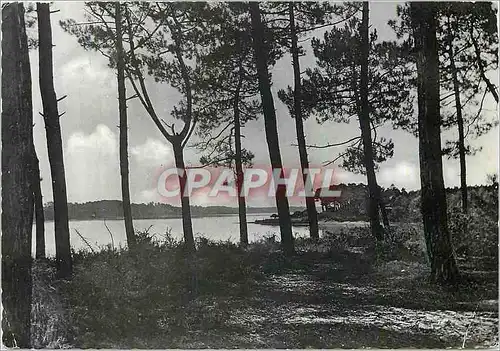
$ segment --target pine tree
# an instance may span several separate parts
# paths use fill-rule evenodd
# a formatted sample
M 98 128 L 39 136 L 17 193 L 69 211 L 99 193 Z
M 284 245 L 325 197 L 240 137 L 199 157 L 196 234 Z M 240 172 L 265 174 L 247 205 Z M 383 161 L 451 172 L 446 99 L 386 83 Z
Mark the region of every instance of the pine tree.
M 485 74 L 489 71 L 494 71 L 498 66 L 498 39 L 496 27 L 496 10 L 487 2 L 468 3 L 464 2 L 443 2 L 436 7 L 438 24 L 437 31 L 437 38 L 439 46 L 440 69 L 442 129 L 444 131 L 456 128 L 458 136 L 455 140 L 445 140 L 443 153 L 449 157 L 459 159 L 463 210 L 467 213 L 467 206 L 466 155 L 472 155 L 482 150 L 471 145 L 471 139 L 475 139 L 485 134 L 498 124 L 497 118 L 489 118 L 483 109 L 483 105 L 488 92 L 496 99 L 496 88 L 489 80 Z M 409 15 L 409 5 L 398 6 L 398 20 L 392 20 L 388 23 L 394 28 L 398 37 L 404 41 L 404 45 L 411 47 L 413 39 L 411 35 L 411 25 Z M 416 124 L 412 117 L 401 116 L 401 125 L 406 125 L 414 134 L 418 134 Z M 413 55 L 409 54 L 408 60 L 414 62 Z
M 349 123 L 352 118 L 356 116 L 362 128 L 361 135 L 346 141 L 322 146 L 312 146 L 320 148 L 346 146 L 347 150 L 325 165 L 333 163 L 342 158 L 344 168 L 367 175 L 370 192 L 369 210 L 373 236 L 380 239 L 383 234 L 381 229 L 378 209 L 381 208 L 385 226 L 388 228 L 388 221 L 375 174 L 377 164 L 392 156 L 394 144 L 384 138 L 377 139 L 376 127 L 386 122 L 398 123 L 398 116 L 412 112 L 412 100 L 408 90 L 411 78 L 407 61 L 400 59 L 400 48 L 396 43 L 390 42 L 377 43 L 376 32 L 368 33 L 368 10 L 365 4 L 361 19 L 357 15 L 359 11 L 353 12 L 343 27 L 331 29 L 324 34 L 324 40 L 313 38 L 312 45 L 317 62 L 316 68 L 306 70 L 306 78 L 302 81 L 303 107 L 305 115 L 314 115 L 321 124 L 331 120 L 342 123 Z M 284 97 L 290 109 L 292 99 Z
M 117 80 L 118 92 L 120 140 L 120 167 L 121 181 L 122 203 L 127 242 L 128 247 L 133 249 L 136 244 L 136 239 L 134 231 L 131 206 L 129 183 L 128 143 L 128 125 L 126 89 L 125 70 L 125 55 L 123 47 L 122 16 L 122 11 L 120 3 L 116 1 L 115 6 L 115 19 L 116 41 L 116 60 Z
M 50 8 L 48 3 L 37 3 L 38 30 L 39 48 L 39 77 L 43 108 L 43 115 L 45 126 L 49 160 L 51 171 L 54 206 L 54 217 L 56 252 L 56 259 L 59 275 L 66 278 L 72 274 L 72 262 L 70 242 L 68 209 L 64 163 L 60 121 L 60 115 L 58 109 L 58 101 L 54 87 L 53 75 L 52 33 L 50 17 Z
M 33 176 L 32 190 L 34 201 L 35 220 L 36 230 L 36 253 L 35 258 L 40 259 L 45 258 L 45 234 L 43 200 L 42 192 L 41 187 L 41 180 L 39 166 L 39 160 L 34 145 L 32 145 L 33 154 L 32 158 Z
M 369 82 L 368 72 L 369 68 L 369 52 L 370 48 L 369 37 L 369 6 L 368 2 L 363 2 L 362 21 L 360 28 L 361 46 L 360 69 L 359 98 L 360 109 L 359 116 L 359 122 L 361 131 L 364 154 L 364 163 L 366 170 L 368 183 L 369 197 L 369 215 L 371 223 L 372 233 L 377 240 L 383 239 L 383 233 L 378 217 L 379 213 L 378 210 L 381 199 L 380 191 L 376 180 L 372 141 L 371 134 L 370 117 L 369 113 L 370 111 L 368 86 Z
M 39 161 L 35 147 L 33 144 L 33 190 L 35 218 L 36 248 L 36 258 L 41 259 L 45 258 L 45 219 L 43 207 L 43 198 L 41 184 L 42 179 L 40 173 Z M 28 3 L 25 7 L 25 23 L 28 45 L 29 50 L 38 48 L 38 39 L 34 33 L 36 29 L 37 18 L 36 13 L 36 3 Z
M 251 48 L 250 24 L 248 19 L 246 6 L 239 3 L 222 3 L 216 5 L 209 11 L 203 14 L 207 19 L 208 24 L 206 34 L 205 50 L 198 55 L 200 70 L 205 72 L 203 82 L 199 83 L 200 95 L 204 108 L 198 112 L 198 135 L 202 140 L 194 145 L 203 153 L 200 160 L 203 165 L 221 166 L 231 168 L 235 170 L 236 187 L 238 199 L 238 207 L 240 231 L 240 242 L 243 246 L 248 244 L 248 232 L 246 214 L 246 198 L 242 192 L 244 178 L 243 167 L 252 165 L 253 154 L 242 147 L 242 129 L 248 121 L 256 119 L 261 109 L 261 104 L 257 99 L 258 91 L 257 78 L 255 70 L 253 52 Z
M 444 3 L 439 7 L 438 28 L 437 34 L 440 51 L 440 78 L 442 90 L 441 105 L 443 109 L 443 129 L 457 128 L 458 138 L 454 140 L 447 140 L 443 152 L 451 158 L 458 158 L 460 165 L 460 182 L 462 197 L 462 211 L 468 212 L 468 194 L 466 175 L 466 155 L 473 155 L 482 149 L 473 147 L 467 139 L 477 138 L 491 130 L 499 121 L 487 119 L 483 109 L 483 102 L 489 90 L 495 98 L 496 91 L 485 74 L 485 70 L 493 70 L 498 67 L 496 54 L 490 54 L 497 50 L 498 44 L 496 33 L 492 36 L 489 22 L 494 13 L 490 3 Z M 481 42 L 481 50 L 484 54 L 478 64 L 476 49 Z
M 173 148 L 175 165 L 179 172 L 183 228 L 185 245 L 190 252 L 195 251 L 189 196 L 184 196 L 187 185 L 186 165 L 184 159 L 184 149 L 194 132 L 197 122 L 197 81 L 200 74 L 195 65 L 188 61 L 195 57 L 199 39 L 203 36 L 204 24 L 199 21 L 199 13 L 208 7 L 206 3 L 128 3 L 122 5 L 124 21 L 123 25 L 125 53 L 126 58 L 125 65 L 126 76 L 135 93 L 134 98 L 138 99 L 158 129 Z M 109 59 L 111 68 L 116 66 L 116 29 L 108 24 L 115 23 L 115 12 L 113 3 L 104 3 L 88 2 L 87 5 L 89 21 L 93 23 L 80 25 L 73 20 L 61 22 L 63 29 L 76 36 L 82 46 L 86 49 L 99 51 Z M 179 130 L 175 129 L 174 123 L 169 123 L 159 115 L 151 98 L 146 83 L 146 76 L 152 76 L 157 83 L 166 83 L 175 88 L 182 94 L 182 99 L 174 108 L 171 114 L 175 120 L 181 120 L 184 126 Z
M 306 144 L 306 137 L 304 129 L 304 117 L 302 106 L 302 98 L 300 57 L 304 55 L 304 50 L 299 44 L 299 37 L 318 28 L 334 24 L 330 22 L 336 13 L 337 7 L 326 3 L 302 2 L 277 2 L 268 4 L 269 9 L 263 13 L 268 13 L 270 18 L 268 19 L 270 30 L 274 32 L 274 36 L 281 45 L 291 54 L 293 75 L 293 88 L 289 86 L 288 91 L 291 96 L 287 97 L 287 91 L 278 91 L 278 97 L 285 102 L 289 99 L 291 116 L 294 119 L 304 188 L 312 191 L 313 185 L 308 175 L 309 171 L 309 162 Z M 310 235 L 314 240 L 319 238 L 318 218 L 313 194 L 306 191 L 305 196 Z
M 313 193 L 313 185 L 311 180 L 308 176 L 309 170 L 309 161 L 306 143 L 306 137 L 304 129 L 304 120 L 308 116 L 303 114 L 302 103 L 302 90 L 300 57 L 306 54 L 304 49 L 299 43 L 299 38 L 302 42 L 305 36 L 309 35 L 316 29 L 333 26 L 345 21 L 347 17 L 352 16 L 354 6 L 339 6 L 328 3 L 304 2 L 270 2 L 262 6 L 265 22 L 279 49 L 283 51 L 289 51 L 292 59 L 293 81 L 293 87 L 288 87 L 288 91 L 282 90 L 278 92 L 278 97 L 284 102 L 288 104 L 291 116 L 294 120 L 304 188 L 311 190 L 311 193 L 305 192 L 306 207 L 308 217 L 310 236 L 315 239 L 319 238 L 318 218 Z
M 410 16 L 415 48 L 417 68 L 419 153 L 420 163 L 421 191 L 421 205 L 427 249 L 431 266 L 431 276 L 434 281 L 442 283 L 454 283 L 459 275 L 452 248 L 447 222 L 447 214 L 446 197 L 442 170 L 440 98 L 439 87 L 439 63 L 437 34 L 437 9 L 434 3 L 415 3 L 410 4 Z
M 251 17 L 253 44 L 255 61 L 264 117 L 266 136 L 269 152 L 271 166 L 273 171 L 278 170 L 282 174 L 282 163 L 276 121 L 276 114 L 274 104 L 274 100 L 271 91 L 271 84 L 268 66 L 270 62 L 270 43 L 266 41 L 266 28 L 262 20 L 260 7 L 259 3 L 252 2 L 248 5 Z M 291 256 L 294 252 L 294 247 L 289 206 L 285 187 L 277 186 L 275 195 L 278 212 L 281 236 L 281 243 L 286 254 Z
M 32 291 L 32 277 L 31 273 L 32 257 L 32 226 L 34 202 L 33 197 L 33 121 L 30 65 L 24 15 L 24 7 L 22 3 L 2 4 L 2 101 L 2 147 L 1 151 L 2 159 L 2 233 L 1 238 L 2 260 L 2 304 L 3 308 L 2 329 L 2 341 L 8 347 L 31 348 L 30 338 Z

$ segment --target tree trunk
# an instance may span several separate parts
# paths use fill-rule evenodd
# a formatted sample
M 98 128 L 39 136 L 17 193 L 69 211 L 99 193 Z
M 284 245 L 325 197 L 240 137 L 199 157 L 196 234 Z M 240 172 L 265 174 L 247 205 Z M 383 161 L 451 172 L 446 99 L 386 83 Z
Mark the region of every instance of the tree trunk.
M 56 257 L 58 272 L 61 277 L 66 277 L 72 274 L 72 260 L 70 248 L 70 239 L 66 185 L 62 141 L 57 100 L 53 80 L 52 38 L 49 3 L 37 3 L 37 8 L 39 43 L 39 62 L 40 88 L 42 100 L 49 160 L 51 171 L 53 193 Z
M 242 164 L 241 128 L 239 107 L 240 91 L 243 78 L 240 66 L 240 79 L 236 91 L 234 99 L 234 128 L 235 150 L 236 183 L 238 195 L 238 208 L 240 232 L 240 242 L 242 246 L 248 245 L 248 231 L 246 213 L 246 201 L 245 197 L 242 193 L 242 188 L 244 176 Z
M 266 137 L 272 170 L 282 170 L 282 163 L 278 137 L 275 108 L 270 86 L 270 78 L 268 70 L 268 49 L 265 40 L 265 29 L 261 17 L 259 5 L 257 2 L 249 2 L 249 8 L 251 16 L 253 39 L 253 43 L 256 60 L 256 64 L 259 86 L 263 109 Z M 290 255 L 294 254 L 294 248 L 290 213 L 288 200 L 286 197 L 286 188 L 282 186 L 278 186 L 275 194 L 276 204 L 278 212 L 281 236 L 281 243 L 284 250 L 285 254 Z
M 32 145 L 33 153 L 33 177 L 32 190 L 34 198 L 35 219 L 36 227 L 36 258 L 41 259 L 45 258 L 45 240 L 44 219 L 43 200 L 41 186 L 41 180 L 39 166 L 39 162 L 34 145 Z
M 2 144 L 1 154 L 2 182 L 1 190 L 2 200 L 2 232 L 1 239 L 2 261 L 2 302 L 4 313 L 2 323 L 2 341 L 8 347 L 30 348 L 30 317 L 32 297 L 32 279 L 31 275 L 32 253 L 32 227 L 34 203 L 32 192 L 33 174 L 32 170 L 33 150 L 33 126 L 31 80 L 28 47 L 24 18 L 24 7 L 22 3 L 11 3 L 2 5 L 2 116 L 1 124 Z
M 450 69 L 452 74 L 454 94 L 456 108 L 459 139 L 458 141 L 459 145 L 460 176 L 461 184 L 462 206 L 463 213 L 468 213 L 468 196 L 467 192 L 466 169 L 465 139 L 464 134 L 464 121 L 463 119 L 459 85 L 457 68 L 456 68 L 454 56 L 453 43 L 451 29 L 449 29 L 448 37 L 449 39 L 448 46 L 449 44 Z
M 447 223 L 447 212 L 445 191 L 442 168 L 442 160 L 440 127 L 441 123 L 440 110 L 438 45 L 436 35 L 436 5 L 432 3 L 415 2 L 410 4 L 411 19 L 417 57 L 417 71 L 419 150 L 421 186 L 421 207 L 428 254 L 431 265 L 432 280 L 441 283 L 451 283 L 457 279 L 458 272 L 451 244 Z
M 115 19 L 116 33 L 117 67 L 118 100 L 119 104 L 120 136 L 120 149 L 119 149 L 122 198 L 122 202 L 127 244 L 130 249 L 134 248 L 136 244 L 136 239 L 134 231 L 132 216 L 129 185 L 129 173 L 128 150 L 128 137 L 127 114 L 126 89 L 125 84 L 125 69 L 124 54 L 122 36 L 122 19 L 120 3 L 116 1 L 115 5 L 116 13 Z
M 360 28 L 361 40 L 361 65 L 360 88 L 360 102 L 361 106 L 360 110 L 359 119 L 364 151 L 364 161 L 366 170 L 369 193 L 369 213 L 372 235 L 378 240 L 383 239 L 383 230 L 380 224 L 379 214 L 380 192 L 376 179 L 373 152 L 369 111 L 370 109 L 368 97 L 368 80 L 369 50 L 370 46 L 369 39 L 369 6 L 368 2 L 363 2 L 362 23 Z
M 290 1 L 289 6 L 291 40 L 291 49 L 294 78 L 294 99 L 295 123 L 297 138 L 300 159 L 305 190 L 313 188 L 313 184 L 307 175 L 309 164 L 303 123 L 302 102 L 300 67 L 298 43 L 298 39 L 295 24 L 294 7 L 294 3 Z M 311 238 L 315 239 L 319 239 L 318 219 L 314 198 L 314 195 L 308 196 L 306 191 L 306 204 Z
M 382 196 L 380 195 L 380 199 L 379 203 L 380 211 L 382 218 L 383 224 L 385 228 L 386 232 L 390 230 L 390 223 L 388 217 L 387 211 L 384 200 L 381 198 Z
M 179 140 L 178 136 L 174 136 L 174 139 L 172 143 L 173 147 L 176 168 L 183 173 L 178 177 L 179 181 L 179 186 L 181 199 L 182 217 L 183 229 L 185 245 L 190 252 L 194 252 L 196 251 L 192 225 L 192 221 L 190 207 L 190 201 L 189 196 L 184 196 L 185 189 L 187 184 L 187 177 L 186 170 L 184 162 L 183 149 L 181 145 L 181 140 Z

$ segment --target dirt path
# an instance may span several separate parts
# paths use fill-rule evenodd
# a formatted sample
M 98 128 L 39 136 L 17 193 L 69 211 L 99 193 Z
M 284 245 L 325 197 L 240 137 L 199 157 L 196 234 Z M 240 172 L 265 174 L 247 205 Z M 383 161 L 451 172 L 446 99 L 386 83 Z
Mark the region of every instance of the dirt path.
M 391 262 L 375 267 L 364 261 L 361 254 L 351 253 L 334 260 L 330 258 L 312 262 L 307 256 L 299 257 L 300 263 L 309 266 L 307 270 L 297 269 L 268 276 L 260 285 L 257 294 L 250 299 L 236 299 L 230 302 L 230 309 L 223 340 L 214 334 L 211 341 L 188 345 L 198 347 L 225 347 L 298 348 L 358 348 L 362 347 L 399 348 L 491 347 L 498 344 L 498 313 L 495 300 L 489 304 L 490 308 L 478 308 L 487 296 L 477 295 L 475 301 L 468 292 L 446 291 L 426 282 L 427 270 L 424 264 Z

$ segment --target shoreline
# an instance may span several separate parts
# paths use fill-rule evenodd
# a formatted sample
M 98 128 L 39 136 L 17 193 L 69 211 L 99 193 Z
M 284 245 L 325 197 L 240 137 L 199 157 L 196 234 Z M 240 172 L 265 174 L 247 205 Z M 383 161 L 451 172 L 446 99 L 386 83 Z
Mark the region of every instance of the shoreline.
M 69 221 L 77 222 L 78 221 L 113 221 L 124 220 L 124 217 L 118 218 L 112 217 L 114 218 L 88 218 L 74 219 L 70 218 Z M 196 215 L 192 215 L 191 218 L 202 218 L 225 217 L 237 217 L 239 213 L 228 213 L 226 214 L 216 214 Z M 182 216 L 173 216 L 152 217 L 138 218 L 133 218 L 133 220 L 151 220 L 174 219 L 182 219 Z M 270 213 L 253 213 L 247 214 L 247 216 L 266 215 Z M 53 222 L 55 219 L 46 219 L 45 222 Z
M 369 225 L 369 222 L 363 219 L 347 218 L 345 219 L 318 219 L 318 225 L 324 229 L 328 229 L 329 223 L 334 224 L 344 223 L 345 224 L 362 224 Z M 279 218 L 269 218 L 267 217 L 247 222 L 249 223 L 272 226 L 279 226 Z M 117 218 L 89 218 L 69 219 L 70 222 L 99 221 L 121 221 L 125 218 Z M 182 219 L 182 216 L 164 216 L 160 217 L 133 218 L 133 221 L 156 220 Z M 195 215 L 192 216 L 193 219 L 198 218 L 231 217 L 238 217 L 237 213 L 233 214 L 229 213 L 230 214 L 217 214 Z M 300 227 L 308 226 L 309 224 L 307 219 L 297 219 L 291 218 L 292 226 Z M 247 217 L 260 216 L 265 216 L 270 214 L 268 213 L 251 213 L 246 215 Z M 44 223 L 53 223 L 54 219 L 46 219 Z M 34 221 L 32 225 L 36 225 Z

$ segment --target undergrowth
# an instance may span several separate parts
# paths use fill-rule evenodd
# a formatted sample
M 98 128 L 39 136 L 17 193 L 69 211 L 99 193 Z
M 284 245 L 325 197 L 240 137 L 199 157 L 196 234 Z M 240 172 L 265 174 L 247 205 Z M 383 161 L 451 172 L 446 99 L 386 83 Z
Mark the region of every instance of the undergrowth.
M 223 301 L 234 296 L 245 296 L 261 275 L 262 255 L 267 255 L 267 251 L 255 244 L 250 251 L 230 242 L 214 242 L 204 238 L 197 239 L 197 250 L 195 254 L 188 253 L 181 242 L 174 239 L 168 233 L 161 239 L 145 231 L 137 234 L 137 246 L 132 250 L 117 250 L 109 247 L 99 252 L 80 251 L 74 254 L 75 267 L 74 276 L 65 293 L 69 301 L 71 325 L 75 326 L 73 331 L 75 345 L 79 347 L 150 347 L 155 345 L 143 345 L 144 340 L 154 340 L 170 338 L 171 342 L 188 329 L 207 330 L 219 327 L 228 317 Z M 93 345 L 92 340 L 100 341 Z

